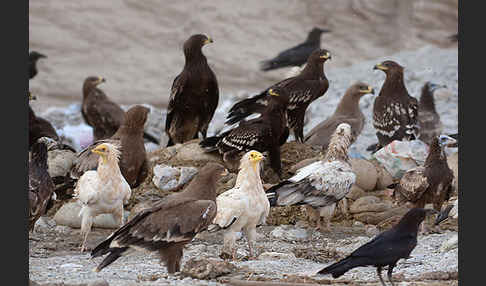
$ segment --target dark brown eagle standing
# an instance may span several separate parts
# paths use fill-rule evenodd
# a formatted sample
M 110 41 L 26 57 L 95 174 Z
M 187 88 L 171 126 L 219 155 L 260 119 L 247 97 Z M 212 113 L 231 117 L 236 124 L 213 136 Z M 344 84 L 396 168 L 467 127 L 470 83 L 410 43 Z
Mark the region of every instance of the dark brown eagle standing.
M 398 184 L 391 186 L 394 187 L 394 199 L 399 204 L 403 204 L 410 201 L 416 207 L 423 208 L 428 203 L 432 203 L 435 210 L 440 211 L 443 203 L 448 200 L 452 192 L 453 187 L 452 182 L 454 177 L 453 172 L 449 167 L 447 163 L 447 159 L 444 148 L 454 144 L 456 140 L 446 135 L 441 135 L 434 138 L 424 165 L 409 170 L 403 175 Z
M 218 136 L 209 137 L 200 142 L 200 146 L 205 148 L 206 152 L 211 152 L 217 150 L 223 155 L 223 160 L 226 161 L 230 158 L 235 156 L 241 152 L 247 152 L 251 150 L 256 150 L 260 152 L 269 152 L 270 162 L 272 168 L 279 176 L 281 174 L 280 145 L 284 144 L 288 136 L 289 131 L 287 126 L 286 109 L 288 102 L 288 92 L 283 88 L 276 87 L 268 90 L 269 98 L 266 108 L 261 115 L 261 117 L 246 121 L 241 121 L 237 127 L 225 132 Z
M 315 100 L 323 95 L 329 87 L 329 83 L 324 73 L 323 65 L 325 61 L 331 58 L 329 51 L 322 49 L 318 49 L 311 53 L 307 60 L 307 64 L 298 76 L 292 77 L 279 82 L 270 87 L 261 93 L 250 98 L 240 101 L 233 105 L 229 111 L 227 124 L 233 124 L 239 121 L 253 113 L 262 113 L 270 98 L 267 94 L 268 90 L 278 87 L 285 88 L 289 93 L 290 98 L 287 107 L 288 119 L 288 125 L 293 131 L 297 141 L 304 142 L 303 132 L 305 112 L 308 106 Z
M 86 148 L 78 153 L 76 161 L 71 171 L 71 177 L 78 180 L 84 172 L 97 168 L 99 156 L 91 151 L 99 145 L 106 142 L 121 146 L 121 157 L 119 163 L 121 172 L 131 188 L 135 188 L 144 181 L 148 173 L 148 164 L 146 156 L 146 150 L 144 145 L 143 132 L 143 127 L 147 119 L 148 113 L 151 111 L 146 107 L 138 105 L 132 107 L 123 114 L 125 118 L 122 124 L 115 134 L 108 139 L 100 140 L 96 141 Z
M 48 57 L 36 51 L 31 51 L 29 54 L 29 80 L 36 76 L 38 72 L 37 67 L 36 65 L 38 60 L 42 58 L 46 58 Z
M 36 116 L 29 103 L 29 148 L 31 148 L 38 139 L 42 137 L 47 137 L 57 141 L 61 140 L 60 139 L 55 129 L 50 122 L 43 118 Z M 38 99 L 29 92 L 28 95 L 30 100 L 28 101 Z
M 48 203 L 54 191 L 55 186 L 48 172 L 47 156 L 48 157 L 47 151 L 50 138 L 42 137 L 32 145 L 32 149 L 31 158 L 29 162 L 29 231 L 33 231 L 34 226 L 36 222 L 41 216 L 45 214 Z
M 320 48 L 320 42 L 321 34 L 324 33 L 330 32 L 330 30 L 322 29 L 315 27 L 308 33 L 307 39 L 302 43 L 296 46 L 283 51 L 278 54 L 275 58 L 268 60 L 262 61 L 260 69 L 263 71 L 267 71 L 286 67 L 295 66 L 300 66 L 305 64 L 310 54 L 315 50 Z
M 200 132 L 205 140 L 208 127 L 218 104 L 219 96 L 218 82 L 214 73 L 209 66 L 206 58 L 202 52 L 202 47 L 207 44 L 214 41 L 205 35 L 198 34 L 192 36 L 185 42 L 183 47 L 185 58 L 185 64 L 182 72 L 174 79 L 170 96 L 166 121 L 165 131 L 169 137 L 168 146 L 198 138 L 198 132 Z
M 435 108 L 434 95 L 435 90 L 440 88 L 444 88 L 447 86 L 434 84 L 435 83 L 426 82 L 422 88 L 421 96 L 419 100 L 418 123 L 419 123 L 420 131 L 419 139 L 426 143 L 430 145 L 433 140 L 442 133 L 443 127 L 440 117 Z
M 379 142 L 376 150 L 387 145 L 395 140 L 410 140 L 417 139 L 419 134 L 419 128 L 417 120 L 418 114 L 418 101 L 414 97 L 410 96 L 404 84 L 403 71 L 403 67 L 393 61 L 384 61 L 383 63 L 375 65 L 374 69 L 378 69 L 384 71 L 386 75 L 385 81 L 377 97 L 374 102 L 373 109 L 373 125 L 376 130 L 376 134 Z
M 94 141 L 110 138 L 117 131 L 124 121 L 124 110 L 117 104 L 109 99 L 103 91 L 96 86 L 106 81 L 105 78 L 101 77 L 90 76 L 85 79 L 83 86 L 83 97 L 81 111 L 84 121 L 93 128 Z M 158 140 L 148 133 L 144 132 L 143 134 L 144 138 L 156 144 L 160 144 Z
M 156 203 L 153 207 L 143 210 L 98 245 L 91 253 L 92 258 L 108 254 L 94 271 L 99 271 L 113 262 L 121 256 L 130 248 L 143 248 L 150 251 L 155 251 L 159 253 L 161 262 L 165 262 L 168 273 L 179 272 L 180 268 L 184 245 L 190 243 L 197 234 L 208 227 L 216 215 L 217 208 L 216 201 L 216 184 L 219 179 L 229 173 L 223 166 L 217 163 L 207 163 L 185 189 L 181 192 L 168 195 Z
M 365 123 L 365 118 L 359 106 L 359 102 L 363 95 L 370 93 L 374 95 L 374 89 L 370 86 L 362 82 L 357 82 L 347 89 L 345 93 L 333 114 L 328 118 L 316 126 L 306 135 L 305 142 L 307 144 L 320 146 L 324 149 L 327 149 L 332 135 L 335 131 L 338 125 L 342 123 L 348 123 L 351 127 L 352 133 L 351 144 L 353 144 L 362 131 Z

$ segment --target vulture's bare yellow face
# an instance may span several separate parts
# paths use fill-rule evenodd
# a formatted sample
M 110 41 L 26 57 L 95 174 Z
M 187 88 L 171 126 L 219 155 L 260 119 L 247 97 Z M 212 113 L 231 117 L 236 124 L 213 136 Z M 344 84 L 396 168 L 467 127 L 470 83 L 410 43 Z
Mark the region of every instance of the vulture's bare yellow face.
M 107 157 L 109 152 L 108 148 L 105 144 L 101 144 L 99 145 L 90 152 L 92 152 L 101 156 L 103 160 L 104 163 L 108 162 L 107 161 Z
M 255 151 L 251 151 L 250 155 L 249 156 L 250 161 L 254 163 L 258 163 L 259 162 L 264 158 L 263 154 L 259 153 L 261 152 Z

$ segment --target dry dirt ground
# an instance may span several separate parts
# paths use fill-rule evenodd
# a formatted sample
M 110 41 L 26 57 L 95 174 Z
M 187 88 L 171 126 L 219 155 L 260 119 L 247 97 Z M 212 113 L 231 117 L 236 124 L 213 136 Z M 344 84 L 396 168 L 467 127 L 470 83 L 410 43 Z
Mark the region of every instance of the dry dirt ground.
M 229 273 L 212 279 L 193 279 L 184 274 L 168 275 L 164 266 L 160 265 L 157 256 L 151 253 L 135 252 L 129 256 L 123 257 L 99 273 L 92 271 L 102 258 L 90 260 L 89 253 L 79 253 L 79 230 L 66 227 L 44 228 L 31 235 L 29 240 L 30 258 L 29 269 L 30 279 L 41 284 L 62 282 L 68 285 L 81 285 L 102 279 L 111 285 L 223 285 L 234 279 L 256 281 L 291 282 L 342 285 L 380 285 L 373 267 L 355 268 L 336 280 L 329 276 L 314 275 L 319 269 L 343 257 L 372 238 L 374 234 L 370 233 L 365 226 L 346 221 L 333 224 L 330 232 L 323 233 L 310 231 L 305 239 L 287 239 L 287 237 L 274 237 L 271 233 L 275 226 L 264 226 L 257 229 L 261 236 L 257 244 L 257 253 L 270 252 L 280 252 L 279 257 L 265 259 L 261 257 L 255 260 L 248 260 L 248 255 L 245 238 L 239 240 L 238 262 L 231 262 L 236 268 Z M 457 232 L 448 230 L 440 234 L 419 235 L 417 246 L 409 259 L 400 261 L 394 271 L 395 285 L 458 285 L 458 268 L 457 249 L 444 253 L 439 252 L 439 246 Z M 183 270 L 186 262 L 194 257 L 222 261 L 219 257 L 222 245 L 222 236 L 220 232 L 210 234 L 205 231 L 186 247 L 183 259 Z M 113 230 L 94 228 L 88 239 L 88 247 L 94 247 L 113 231 Z M 295 230 L 306 234 L 306 225 L 290 226 L 287 232 Z

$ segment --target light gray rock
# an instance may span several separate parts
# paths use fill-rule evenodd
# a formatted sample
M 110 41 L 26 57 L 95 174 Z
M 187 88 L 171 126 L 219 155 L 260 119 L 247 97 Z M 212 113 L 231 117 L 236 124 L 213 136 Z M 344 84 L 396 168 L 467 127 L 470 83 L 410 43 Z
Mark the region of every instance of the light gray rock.
M 355 184 L 365 191 L 371 191 L 375 189 L 377 181 L 378 174 L 374 165 L 370 162 L 364 159 L 350 159 L 351 164 L 353 170 L 356 175 L 356 180 Z
M 205 153 L 203 149 L 199 145 L 200 139 L 195 139 L 181 144 L 176 144 L 176 149 L 177 153 L 174 157 L 174 160 L 181 161 L 195 161 L 206 162 L 211 161 L 222 162 L 222 159 L 218 152 L 209 153 Z
M 74 152 L 67 150 L 53 150 L 48 152 L 48 172 L 51 177 L 64 176 L 69 172 L 75 160 L 76 156 Z
M 58 210 L 54 216 L 54 220 L 57 225 L 61 225 L 68 226 L 74 228 L 80 228 L 81 224 L 81 217 L 79 216 L 79 212 L 81 208 L 77 201 L 70 201 L 65 204 Z M 95 217 L 93 223 L 93 227 L 106 228 L 116 228 L 120 227 L 111 214 L 102 214 Z M 124 214 L 126 217 L 127 213 L 125 210 Z
M 294 259 L 296 258 L 294 254 L 293 253 L 289 253 L 271 252 L 262 252 L 258 257 L 259 260 L 275 260 L 290 259 Z
M 364 212 L 380 212 L 385 211 L 393 207 L 393 204 L 389 201 L 384 201 L 375 196 L 363 196 L 365 197 L 358 198 L 350 207 L 350 213 L 352 214 L 356 214 Z
M 154 175 L 152 179 L 153 183 L 160 189 L 164 191 L 174 191 L 179 189 L 185 185 L 188 182 L 198 173 L 198 169 L 193 167 L 172 167 L 167 165 L 161 164 L 163 165 L 156 165 L 153 170 Z
M 443 243 L 440 248 L 440 250 L 442 253 L 447 252 L 458 247 L 458 235 L 456 234 L 448 240 Z
M 272 236 L 276 238 L 287 240 L 295 241 L 300 240 L 307 240 L 309 237 L 309 232 L 305 229 L 289 225 L 281 225 L 277 227 L 271 232 Z
M 68 226 L 61 225 L 57 225 L 54 229 L 55 232 L 62 234 L 68 234 L 72 232 L 72 228 Z
M 377 162 L 374 164 L 378 174 L 377 181 L 375 189 L 380 190 L 386 189 L 386 188 L 394 182 L 392 175 L 380 164 Z
M 56 227 L 56 225 L 55 221 L 45 216 L 41 216 L 36 222 L 34 226 L 34 232 L 46 233 L 52 231 L 52 229 Z
M 237 268 L 236 266 L 227 261 L 223 261 L 214 259 L 196 258 L 192 258 L 185 262 L 181 274 L 184 276 L 188 276 L 197 279 L 213 279 L 223 275 L 228 274 L 234 272 Z

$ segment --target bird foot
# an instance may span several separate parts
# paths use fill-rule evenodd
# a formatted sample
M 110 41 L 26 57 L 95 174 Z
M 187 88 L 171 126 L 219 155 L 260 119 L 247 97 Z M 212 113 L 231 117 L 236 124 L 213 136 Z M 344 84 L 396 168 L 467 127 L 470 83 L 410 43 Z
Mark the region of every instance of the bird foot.
M 219 256 L 221 259 L 225 260 L 229 260 L 233 258 L 234 257 L 230 254 L 226 252 L 222 251 Z

